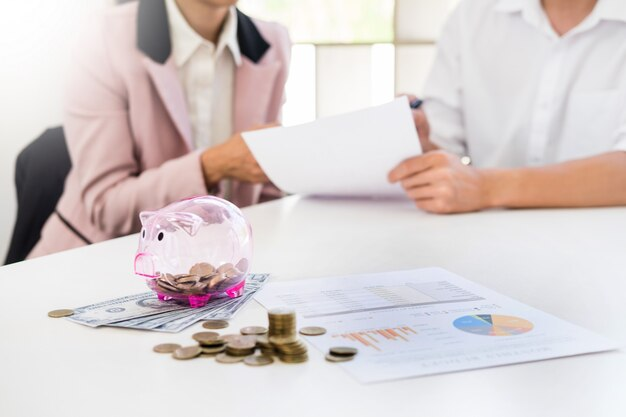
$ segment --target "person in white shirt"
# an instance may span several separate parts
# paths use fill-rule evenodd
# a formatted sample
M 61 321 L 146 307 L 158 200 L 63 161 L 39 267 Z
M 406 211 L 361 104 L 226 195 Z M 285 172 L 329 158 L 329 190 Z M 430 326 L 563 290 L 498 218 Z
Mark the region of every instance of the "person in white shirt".
M 390 182 L 400 182 L 408 195 L 420 209 L 437 213 L 451 213 L 475 211 L 493 207 L 577 207 L 626 205 L 626 0 L 464 0 L 450 17 L 439 40 L 437 57 L 425 87 L 423 108 L 413 112 L 425 153 L 401 163 L 388 174 Z

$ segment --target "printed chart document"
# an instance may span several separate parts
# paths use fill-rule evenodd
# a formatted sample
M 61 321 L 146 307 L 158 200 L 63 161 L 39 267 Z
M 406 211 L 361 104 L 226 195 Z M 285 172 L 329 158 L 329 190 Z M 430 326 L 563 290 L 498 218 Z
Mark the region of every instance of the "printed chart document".
M 369 196 L 404 196 L 400 185 L 388 184 L 387 177 L 390 170 L 403 160 L 421 154 L 421 148 L 407 98 L 401 97 L 387 104 L 333 117 L 322 118 L 314 122 L 291 127 L 281 127 L 243 133 L 243 137 L 261 167 L 274 184 L 283 190 L 292 193 L 307 195 L 359 197 Z
M 439 268 L 429 268 L 414 270 L 316 279 L 293 282 L 270 283 L 255 297 L 265 308 L 288 307 L 297 310 L 298 326 L 324 326 L 327 330 L 326 335 L 306 337 L 307 341 L 325 354 L 331 346 L 348 346 L 358 348 L 359 352 L 353 361 L 342 363 L 343 367 L 360 382 L 368 383 L 547 359 L 615 349 L 616 345 L 611 341 L 584 329 L 528 306 Z

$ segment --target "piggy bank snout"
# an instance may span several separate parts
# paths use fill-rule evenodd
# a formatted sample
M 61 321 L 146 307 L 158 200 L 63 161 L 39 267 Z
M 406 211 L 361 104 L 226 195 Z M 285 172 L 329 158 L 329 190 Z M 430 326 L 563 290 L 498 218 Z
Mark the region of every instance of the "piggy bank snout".
M 135 274 L 145 277 L 154 278 L 158 276 L 158 271 L 156 270 L 156 266 L 158 263 L 158 258 L 154 255 L 145 252 L 141 252 L 136 255 L 134 265 Z

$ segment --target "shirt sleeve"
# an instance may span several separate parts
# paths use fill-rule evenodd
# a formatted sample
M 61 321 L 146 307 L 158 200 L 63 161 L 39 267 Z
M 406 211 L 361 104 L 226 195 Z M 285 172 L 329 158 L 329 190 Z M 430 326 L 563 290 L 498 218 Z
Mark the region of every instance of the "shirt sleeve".
M 467 155 L 467 150 L 465 130 L 463 119 L 462 99 L 463 91 L 461 75 L 460 45 L 461 35 L 461 17 L 465 5 L 461 3 L 448 19 L 437 44 L 437 55 L 424 87 L 424 110 L 429 121 L 431 134 L 430 140 L 440 148 L 459 155 Z

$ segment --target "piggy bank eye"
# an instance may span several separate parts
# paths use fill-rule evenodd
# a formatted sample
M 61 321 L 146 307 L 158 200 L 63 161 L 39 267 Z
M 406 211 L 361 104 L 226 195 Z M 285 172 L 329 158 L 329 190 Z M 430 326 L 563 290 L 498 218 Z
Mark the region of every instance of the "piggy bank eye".
M 146 231 L 147 230 L 143 229 L 141 235 L 143 240 L 144 238 L 145 240 L 146 235 Z
M 164 237 L 164 233 L 163 232 L 159 232 L 158 236 L 157 237 L 158 241 L 162 241 Z

